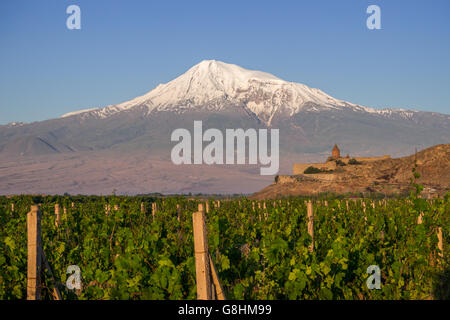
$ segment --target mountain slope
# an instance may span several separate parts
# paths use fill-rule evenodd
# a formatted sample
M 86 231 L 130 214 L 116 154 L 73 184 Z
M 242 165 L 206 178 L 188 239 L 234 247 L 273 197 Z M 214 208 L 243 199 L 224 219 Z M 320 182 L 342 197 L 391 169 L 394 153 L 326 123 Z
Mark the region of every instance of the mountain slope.
M 161 84 L 146 94 L 129 101 L 99 109 L 89 109 L 68 113 L 62 117 L 78 115 L 85 117 L 90 116 L 104 118 L 128 110 L 144 106 L 148 114 L 155 111 L 166 111 L 180 113 L 192 110 L 221 111 L 231 104 L 236 108 L 240 107 L 255 115 L 269 127 L 274 115 L 284 113 L 291 116 L 303 110 L 306 106 L 310 105 L 309 111 L 338 110 L 348 110 L 381 115 L 386 117 L 399 116 L 407 119 L 413 117 L 416 111 L 401 109 L 386 109 L 378 110 L 357 105 L 331 97 L 322 91 L 302 84 L 282 80 L 273 75 L 259 71 L 247 70 L 236 65 L 213 60 L 205 60 L 191 68 L 184 74 L 166 84 Z
M 302 175 L 278 178 L 276 182 L 253 195 L 253 199 L 263 199 L 316 194 L 328 192 L 337 193 L 359 193 L 377 192 L 387 194 L 400 194 L 409 192 L 411 188 L 410 183 L 413 176 L 412 170 L 416 161 L 417 165 L 417 171 L 421 176 L 416 182 L 425 185 L 424 194 L 438 194 L 443 195 L 450 190 L 450 144 L 444 144 L 428 148 L 417 153 L 406 157 L 369 162 L 363 162 L 358 165 L 348 165 L 335 170 L 333 174 L 309 175 Z
M 146 94 L 126 102 L 101 108 L 68 113 L 61 118 L 35 123 L 0 126 L 0 153 L 8 152 L 12 156 L 31 153 L 19 149 L 11 151 L 6 145 L 19 137 L 28 136 L 49 141 L 57 152 L 69 152 L 73 150 L 102 150 L 112 148 L 149 148 L 165 150 L 170 148 L 169 133 L 179 127 L 191 128 L 194 120 L 203 120 L 206 127 L 229 128 L 271 127 L 280 129 L 281 148 L 296 153 L 311 153 L 324 152 L 336 142 L 346 147 L 348 151 L 366 154 L 376 154 L 386 148 L 395 155 L 408 154 L 414 145 L 420 148 L 450 141 L 450 115 L 399 109 L 376 110 L 336 99 L 317 89 L 310 88 L 302 84 L 284 81 L 268 73 L 247 70 L 235 65 L 212 60 L 206 60 L 189 69 L 186 73 L 166 84 L 161 84 Z
M 289 110 L 290 115 L 298 112 L 305 103 L 310 102 L 324 106 L 332 107 L 338 105 L 351 105 L 347 103 L 333 98 L 318 89 L 313 89 L 301 84 L 284 81 L 270 74 L 258 71 L 247 70 L 238 66 L 213 60 L 205 60 L 191 68 L 181 76 L 166 84 L 161 84 L 146 94 L 126 102 L 117 105 L 113 105 L 96 111 L 90 110 L 81 113 L 95 115 L 103 117 L 119 112 L 141 106 L 145 106 L 149 112 L 156 111 L 164 111 L 183 112 L 190 109 L 204 109 L 212 111 L 223 110 L 226 106 L 225 102 L 230 102 L 236 106 L 243 106 L 264 121 L 269 125 L 271 116 L 283 107 Z M 62 117 L 66 117 L 74 114 L 70 113 Z

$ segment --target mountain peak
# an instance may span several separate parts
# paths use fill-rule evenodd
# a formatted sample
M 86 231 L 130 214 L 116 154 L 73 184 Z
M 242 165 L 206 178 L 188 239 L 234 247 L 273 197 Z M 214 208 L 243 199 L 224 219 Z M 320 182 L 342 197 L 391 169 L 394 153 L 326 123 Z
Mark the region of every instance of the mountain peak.
M 246 69 L 237 65 L 215 60 L 203 60 L 172 81 L 158 86 L 144 95 L 116 105 L 111 105 L 91 112 L 97 116 L 104 117 L 137 107 L 143 107 L 148 109 L 148 114 L 157 111 L 167 111 L 181 113 L 188 110 L 217 111 L 227 108 L 239 108 L 244 109 L 246 113 L 252 113 L 263 122 L 270 126 L 275 114 L 282 114 L 290 116 L 307 109 L 314 112 L 327 109 L 335 109 L 350 108 L 354 110 L 377 113 L 374 109 L 363 107 L 333 98 L 319 89 L 311 88 L 303 84 L 285 81 L 269 73 Z M 68 115 L 74 115 L 80 113 L 71 113 Z
M 142 96 L 115 106 L 111 106 L 113 110 L 121 110 L 128 109 L 138 106 L 147 106 L 150 112 L 154 110 L 165 110 L 180 111 L 188 109 L 197 108 L 212 110 L 219 110 L 223 108 L 225 100 L 243 108 L 253 113 L 263 121 L 269 125 L 274 114 L 282 109 L 291 115 L 298 112 L 308 101 L 322 106 L 351 105 L 342 101 L 335 99 L 318 89 L 310 88 L 302 84 L 285 81 L 269 73 L 253 70 L 248 70 L 237 65 L 215 60 L 203 60 L 175 79 L 165 84 L 161 84 L 151 91 Z
M 190 74 L 191 72 L 193 76 L 198 75 L 196 76 L 207 74 L 210 76 L 227 81 L 232 80 L 236 84 L 242 84 L 242 82 L 247 82 L 251 80 L 270 81 L 277 81 L 286 82 L 271 74 L 259 71 L 246 69 L 234 64 L 231 64 L 220 61 L 212 60 L 204 60 L 199 63 L 190 69 L 185 73 Z
M 150 111 L 156 108 L 164 109 L 168 106 L 179 108 L 183 108 L 197 106 L 216 102 L 221 99 L 234 99 L 239 92 L 248 91 L 252 86 L 271 85 L 279 86 L 288 83 L 271 74 L 259 71 L 249 70 L 236 65 L 214 60 L 204 60 L 189 69 L 185 73 L 173 80 L 165 84 L 161 84 L 146 94 L 129 101 L 110 107 L 121 109 L 128 109 L 138 106 L 146 105 Z

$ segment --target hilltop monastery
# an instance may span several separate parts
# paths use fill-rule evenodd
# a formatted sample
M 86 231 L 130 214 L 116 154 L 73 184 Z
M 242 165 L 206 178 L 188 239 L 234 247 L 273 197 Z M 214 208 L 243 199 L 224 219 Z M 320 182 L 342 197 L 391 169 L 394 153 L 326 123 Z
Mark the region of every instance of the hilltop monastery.
M 339 164 L 339 163 L 343 163 L 347 165 L 350 160 L 354 159 L 359 162 L 371 162 L 380 160 L 389 159 L 390 155 L 381 156 L 377 157 L 356 157 L 352 158 L 348 155 L 345 157 L 341 157 L 340 150 L 336 144 L 335 144 L 332 150 L 331 156 L 323 163 L 302 163 L 293 165 L 293 175 L 299 175 L 303 174 L 305 170 L 309 167 L 313 167 L 324 171 L 335 170 Z

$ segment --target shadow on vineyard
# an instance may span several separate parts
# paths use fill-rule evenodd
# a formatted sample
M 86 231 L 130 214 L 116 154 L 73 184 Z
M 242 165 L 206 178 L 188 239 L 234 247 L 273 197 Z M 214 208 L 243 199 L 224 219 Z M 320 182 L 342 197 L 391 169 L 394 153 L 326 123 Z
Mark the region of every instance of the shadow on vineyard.
M 446 268 L 443 272 L 438 274 L 436 277 L 434 281 L 433 288 L 433 296 L 435 299 L 442 300 L 450 300 L 450 269 Z

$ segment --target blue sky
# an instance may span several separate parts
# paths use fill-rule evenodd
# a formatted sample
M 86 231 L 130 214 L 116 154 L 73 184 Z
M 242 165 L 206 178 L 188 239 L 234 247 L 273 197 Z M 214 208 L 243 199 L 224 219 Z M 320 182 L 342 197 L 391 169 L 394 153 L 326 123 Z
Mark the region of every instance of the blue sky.
M 214 59 L 272 73 L 280 78 L 316 87 L 337 98 L 371 107 L 402 107 L 450 114 L 450 0 L 423 1 L 337 0 L 293 1 L 233 0 L 221 1 L 209 0 L 175 1 L 127 0 L 48 0 L 44 1 L 2 0 L 0 4 L 0 124 L 16 121 L 29 122 L 57 117 L 70 111 L 119 103 L 145 93 L 160 83 L 168 82 L 202 60 Z M 382 30 L 367 30 L 366 25 L 366 9 L 371 3 L 381 7 Z M 81 30 L 67 30 L 66 25 L 66 9 L 71 3 L 81 7 Z

